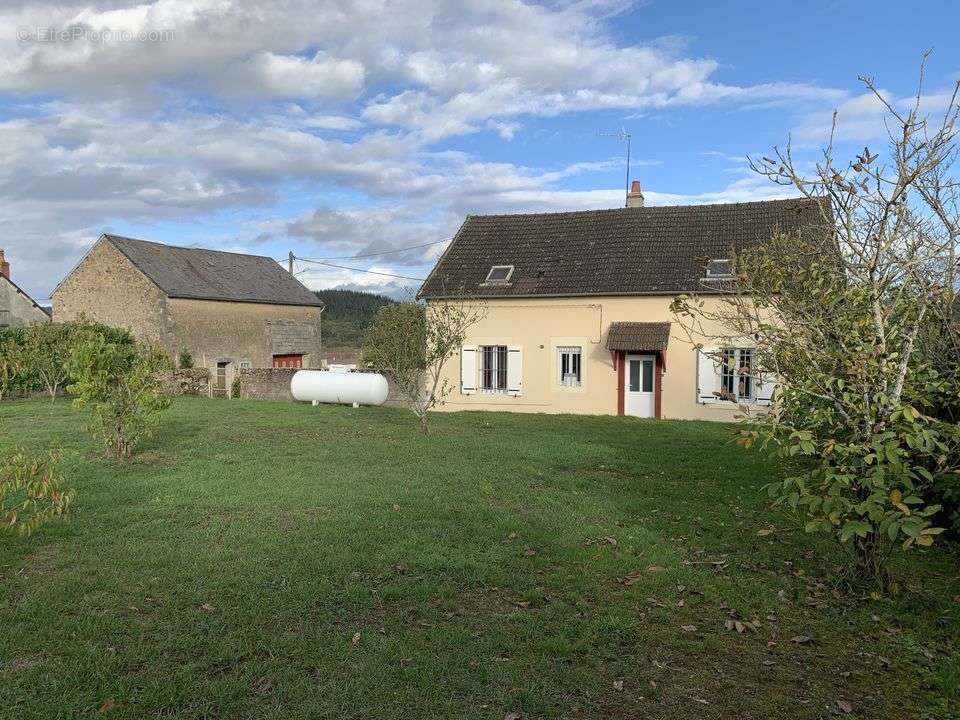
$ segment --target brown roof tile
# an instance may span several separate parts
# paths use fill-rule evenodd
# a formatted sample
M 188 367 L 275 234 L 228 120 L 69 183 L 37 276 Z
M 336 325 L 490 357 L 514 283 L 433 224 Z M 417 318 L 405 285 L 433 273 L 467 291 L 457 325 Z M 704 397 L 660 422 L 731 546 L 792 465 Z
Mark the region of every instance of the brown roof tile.
M 560 213 L 469 216 L 419 291 L 419 298 L 461 294 L 477 297 L 662 294 L 710 290 L 704 282 L 706 260 L 728 257 L 734 252 L 771 237 L 776 231 L 789 231 L 822 222 L 820 211 L 814 200 L 794 199 L 730 204 L 649 207 Z M 492 265 L 514 265 L 508 284 L 485 283 Z
M 665 351 L 668 345 L 671 322 L 615 322 L 610 325 L 607 338 L 606 347 L 610 350 L 635 351 Z

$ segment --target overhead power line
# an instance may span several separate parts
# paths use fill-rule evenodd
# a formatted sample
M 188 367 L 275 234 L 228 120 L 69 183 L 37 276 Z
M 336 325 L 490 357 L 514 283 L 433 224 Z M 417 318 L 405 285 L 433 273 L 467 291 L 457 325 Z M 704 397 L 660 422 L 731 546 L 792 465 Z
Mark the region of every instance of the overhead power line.
M 380 256 L 381 255 L 394 254 L 422 248 L 451 241 L 452 237 L 430 242 L 396 249 L 378 252 L 355 255 L 347 256 L 339 256 L 314 259 L 304 258 L 297 258 L 303 260 L 322 262 L 333 260 L 356 259 Z
M 417 281 L 424 281 L 425 278 L 414 277 L 372 270 L 350 267 L 314 259 L 309 259 L 297 257 L 294 259 L 304 262 L 357 272 Z

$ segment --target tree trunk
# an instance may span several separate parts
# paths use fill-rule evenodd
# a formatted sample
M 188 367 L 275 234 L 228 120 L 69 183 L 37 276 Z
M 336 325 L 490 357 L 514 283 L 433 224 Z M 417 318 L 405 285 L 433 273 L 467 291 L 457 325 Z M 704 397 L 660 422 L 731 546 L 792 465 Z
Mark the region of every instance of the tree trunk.
M 428 416 L 425 411 L 420 417 L 420 426 L 421 432 L 425 435 L 429 435 L 428 422 Z
M 866 538 L 854 537 L 855 566 L 857 574 L 861 579 L 877 583 L 881 590 L 886 590 L 889 583 L 889 575 L 885 566 L 886 555 L 883 540 L 879 533 L 869 533 Z

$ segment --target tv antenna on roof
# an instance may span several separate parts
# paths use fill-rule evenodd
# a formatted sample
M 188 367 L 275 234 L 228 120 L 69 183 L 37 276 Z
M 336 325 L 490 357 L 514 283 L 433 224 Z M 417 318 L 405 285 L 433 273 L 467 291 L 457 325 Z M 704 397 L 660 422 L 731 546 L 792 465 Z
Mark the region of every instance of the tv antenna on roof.
M 605 137 L 612 137 L 622 142 L 626 142 L 626 174 L 625 191 L 629 194 L 630 184 L 630 162 L 631 142 L 632 136 L 621 124 L 621 129 L 616 132 L 610 132 L 598 131 L 598 136 Z

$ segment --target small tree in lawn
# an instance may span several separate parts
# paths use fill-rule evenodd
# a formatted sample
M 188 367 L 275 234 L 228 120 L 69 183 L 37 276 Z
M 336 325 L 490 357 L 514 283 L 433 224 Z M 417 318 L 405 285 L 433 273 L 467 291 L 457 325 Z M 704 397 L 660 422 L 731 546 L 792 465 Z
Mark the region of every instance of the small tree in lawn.
M 60 455 L 56 452 L 39 455 L 22 450 L 16 450 L 0 458 L 0 530 L 20 535 L 28 535 L 48 520 L 66 514 L 74 492 L 64 489 L 62 475 L 60 471 Z
M 153 344 L 118 342 L 100 333 L 87 332 L 77 341 L 69 361 L 69 371 L 73 381 L 68 390 L 75 395 L 74 407 L 90 409 L 92 417 L 90 429 L 101 437 L 106 447 L 118 460 L 129 457 L 137 445 L 150 436 L 159 423 L 161 412 L 169 406 L 170 400 L 164 395 L 157 373 L 171 368 L 170 359 L 162 349 Z
M 31 370 L 49 394 L 51 401 L 55 399 L 59 390 L 63 388 L 68 379 L 67 363 L 78 326 L 74 323 L 42 323 L 28 328 L 24 347 L 25 359 Z
M 423 433 L 428 434 L 428 419 L 430 411 L 444 402 L 452 387 L 443 374 L 446 363 L 462 346 L 468 330 L 485 315 L 485 307 L 481 304 L 467 302 L 459 299 L 442 299 L 425 306 L 415 303 L 402 303 L 384 306 L 379 310 L 367 335 L 362 352 L 364 364 L 384 373 L 418 419 Z
M 931 545 L 941 530 L 931 521 L 939 508 L 930 499 L 933 488 L 960 468 L 960 429 L 954 417 L 960 395 L 960 352 L 953 323 L 957 286 L 958 186 L 950 167 L 956 156 L 957 90 L 936 122 L 923 115 L 921 91 L 908 108 L 893 105 L 868 79 L 863 80 L 886 112 L 890 151 L 885 159 L 867 149 L 846 163 L 835 159 L 832 139 L 812 173 L 804 173 L 787 148 L 751 163 L 758 172 L 819 202 L 821 223 L 802 232 L 781 236 L 733 258 L 738 290 L 711 302 L 699 297 L 680 297 L 673 305 L 678 318 L 693 337 L 710 337 L 719 326 L 727 337 L 755 340 L 761 375 L 775 373 L 780 384 L 772 413 L 746 416 L 750 424 L 742 433 L 742 443 L 772 445 L 797 471 L 770 488 L 777 501 L 803 512 L 807 530 L 831 532 L 852 554 L 857 574 L 886 584 L 886 561 L 893 548 Z

